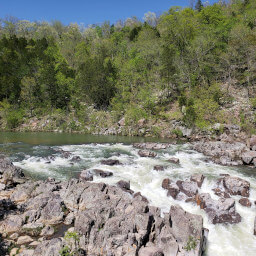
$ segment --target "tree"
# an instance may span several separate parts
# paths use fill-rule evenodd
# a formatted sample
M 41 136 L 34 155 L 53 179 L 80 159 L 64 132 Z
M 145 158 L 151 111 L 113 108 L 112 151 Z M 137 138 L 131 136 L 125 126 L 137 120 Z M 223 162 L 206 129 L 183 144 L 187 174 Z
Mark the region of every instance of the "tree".
M 195 9 L 199 12 L 202 10 L 203 6 L 202 1 L 201 0 L 197 0 L 197 2 L 195 6 Z

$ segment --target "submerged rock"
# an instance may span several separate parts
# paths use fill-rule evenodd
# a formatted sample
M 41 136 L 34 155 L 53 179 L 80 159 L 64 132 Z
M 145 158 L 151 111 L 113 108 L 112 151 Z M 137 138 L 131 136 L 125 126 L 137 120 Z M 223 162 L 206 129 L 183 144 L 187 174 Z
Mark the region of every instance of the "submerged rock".
M 173 157 L 169 158 L 167 161 L 175 164 L 179 164 L 180 162 L 181 161 L 177 158 Z
M 156 165 L 156 167 L 155 165 L 153 169 L 157 171 L 164 171 L 164 166 L 160 165 Z
M 116 165 L 120 165 L 120 161 L 118 160 L 110 159 L 106 159 L 108 160 L 103 160 L 102 159 L 101 164 L 106 165 L 112 166 Z

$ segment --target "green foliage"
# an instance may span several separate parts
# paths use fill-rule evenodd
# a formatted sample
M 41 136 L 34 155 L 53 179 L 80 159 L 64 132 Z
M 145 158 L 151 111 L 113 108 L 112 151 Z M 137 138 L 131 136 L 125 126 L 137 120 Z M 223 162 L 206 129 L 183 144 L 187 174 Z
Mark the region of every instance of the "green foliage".
M 179 129 L 174 129 L 173 131 L 172 129 L 172 134 L 175 134 L 178 138 L 182 138 L 183 136 L 183 134 L 181 130 Z
M 23 110 L 12 110 L 10 111 L 9 111 L 6 117 L 7 124 L 7 128 L 12 129 L 17 128 L 22 122 L 22 121 L 24 114 Z
M 185 247 L 183 248 L 187 251 L 195 250 L 198 243 L 197 239 L 195 237 L 189 236 L 189 238 Z
M 125 113 L 125 121 L 127 125 L 132 125 L 137 124 L 138 121 L 143 118 L 148 119 L 148 115 L 147 111 L 146 111 L 138 106 L 135 106 L 131 105 L 131 107 L 130 105 Z

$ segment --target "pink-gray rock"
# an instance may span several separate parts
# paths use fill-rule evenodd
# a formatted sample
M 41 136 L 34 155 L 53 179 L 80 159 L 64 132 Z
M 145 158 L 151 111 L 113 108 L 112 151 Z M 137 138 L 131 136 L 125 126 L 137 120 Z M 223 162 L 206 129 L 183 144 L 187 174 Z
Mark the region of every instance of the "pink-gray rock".
M 146 150 L 139 150 L 138 154 L 139 154 L 140 157 L 149 157 L 153 158 L 157 156 L 157 154 L 155 152 Z
M 247 181 L 243 179 L 237 177 L 227 176 L 228 177 L 224 177 L 223 182 L 224 186 L 229 194 L 232 195 L 240 195 L 244 197 L 249 197 L 250 189 L 250 183 Z
M 242 155 L 242 159 L 245 164 L 251 164 L 254 158 L 256 158 L 256 151 L 246 151 L 248 152 L 244 152 Z
M 177 158 L 173 157 L 169 158 L 167 161 L 175 164 L 179 164 L 180 162 L 181 161 Z
M 191 181 L 196 182 L 199 188 L 201 188 L 203 182 L 205 177 L 201 174 L 193 174 L 190 179 Z
M 160 165 L 156 165 L 155 167 L 154 165 L 154 170 L 159 171 L 164 171 L 164 166 Z
M 233 224 L 241 222 L 241 216 L 236 212 L 235 207 L 235 200 L 231 198 L 221 198 L 218 200 L 213 200 L 210 195 L 211 194 L 205 193 L 203 193 L 198 196 L 197 203 L 201 207 L 199 208 L 204 209 L 208 216 L 210 220 L 213 224 L 224 223 L 228 223 Z
M 251 207 L 251 203 L 248 198 L 241 198 L 239 201 L 240 204 L 246 207 Z
M 108 160 L 103 160 L 102 159 L 101 164 L 106 165 L 112 166 L 116 165 L 120 165 L 120 161 L 118 160 L 110 159 L 106 159 Z
M 145 143 L 135 143 L 132 145 L 136 148 L 150 150 L 158 150 L 165 149 L 171 146 L 169 145 L 171 144 L 163 143 L 152 143 L 149 142 Z
M 89 181 L 93 181 L 93 173 L 89 170 L 83 170 L 80 174 L 79 178 L 82 180 Z
M 179 188 L 179 190 L 189 197 L 191 197 L 195 196 L 198 192 L 198 187 L 196 182 L 190 181 L 179 181 L 181 180 L 177 181 L 176 183 Z

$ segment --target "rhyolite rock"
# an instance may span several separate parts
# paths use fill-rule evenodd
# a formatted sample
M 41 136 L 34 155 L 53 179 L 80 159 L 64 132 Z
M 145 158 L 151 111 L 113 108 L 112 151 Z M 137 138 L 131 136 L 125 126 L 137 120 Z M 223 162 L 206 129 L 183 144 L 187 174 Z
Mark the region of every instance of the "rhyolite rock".
M 203 193 L 198 195 L 197 204 L 201 207 L 199 208 L 204 209 L 208 216 L 210 221 L 214 224 L 223 223 L 228 223 L 233 224 L 241 222 L 241 216 L 236 212 L 235 207 L 235 200 L 231 198 L 221 198 L 217 200 L 212 199 L 209 193 Z
M 139 154 L 140 157 L 152 157 L 153 158 L 157 156 L 157 153 L 153 152 L 154 151 L 143 150 L 139 150 L 138 154 Z

